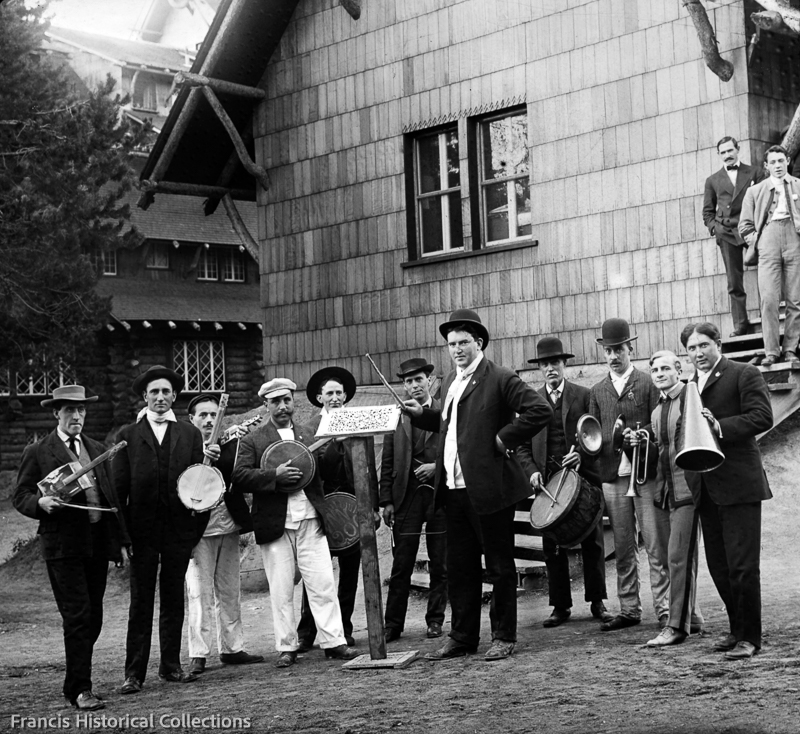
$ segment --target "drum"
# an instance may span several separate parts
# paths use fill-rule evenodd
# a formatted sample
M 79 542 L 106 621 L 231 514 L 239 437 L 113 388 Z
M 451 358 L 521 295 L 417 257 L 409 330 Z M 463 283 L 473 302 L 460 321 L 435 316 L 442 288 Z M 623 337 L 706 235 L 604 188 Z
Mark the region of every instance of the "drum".
M 211 510 L 219 506 L 224 499 L 225 487 L 225 481 L 220 471 L 214 467 L 203 464 L 195 464 L 190 466 L 179 476 L 177 487 L 178 495 L 183 505 L 194 512 L 203 512 Z
M 571 469 L 563 469 L 553 475 L 547 485 L 547 491 L 558 499 L 556 504 L 543 492 L 539 492 L 533 502 L 530 513 L 530 521 L 532 526 L 554 541 L 561 547 L 571 547 L 578 544 L 588 536 L 602 518 L 603 510 L 603 492 Z M 563 483 L 557 494 L 557 491 L 563 475 Z
M 360 534 L 357 515 L 357 502 L 354 495 L 343 492 L 334 492 L 325 496 L 322 511 L 325 532 L 332 555 L 337 556 L 345 555 L 356 550 L 360 541 Z
M 280 465 L 289 462 L 294 467 L 302 471 L 302 476 L 296 484 L 289 486 L 276 486 L 277 490 L 289 494 L 303 489 L 310 483 L 314 476 L 316 468 L 314 457 L 308 447 L 303 443 L 292 440 L 283 440 L 273 444 L 266 449 L 261 460 L 261 469 L 276 469 Z

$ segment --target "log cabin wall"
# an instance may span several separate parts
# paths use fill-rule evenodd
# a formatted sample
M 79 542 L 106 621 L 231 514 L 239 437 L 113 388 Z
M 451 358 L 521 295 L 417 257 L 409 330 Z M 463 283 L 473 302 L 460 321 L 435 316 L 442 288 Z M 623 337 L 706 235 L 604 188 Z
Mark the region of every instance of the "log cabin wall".
M 355 23 L 334 0 L 308 0 L 299 6 L 261 83 L 269 92 L 256 117 L 257 159 L 270 171 L 272 186 L 259 200 L 266 375 L 285 374 L 303 385 L 312 372 L 333 361 L 352 370 L 361 383 L 377 382 L 362 354 L 369 351 L 388 376 L 405 357 L 420 354 L 445 369 L 449 362 L 436 327 L 454 308 L 475 307 L 493 335 L 487 356 L 508 367 L 522 369 L 542 335 L 558 334 L 576 355 L 576 364 L 596 364 L 602 359 L 594 340 L 605 317 L 629 318 L 639 336 L 638 355 L 644 358 L 658 348 L 679 348 L 678 331 L 689 321 L 710 319 L 731 330 L 723 262 L 701 219 L 704 178 L 720 167 L 714 144 L 725 133 L 740 138 L 745 159 L 749 159 L 748 83 L 742 3 L 728 3 L 709 11 L 722 51 L 737 70 L 727 85 L 706 69 L 692 23 L 680 3 L 661 0 L 560 0 L 510 3 L 481 0 L 369 0 Z M 479 209 L 475 129 L 489 114 L 517 110 L 527 115 L 531 233 L 511 245 L 488 247 Z M 463 256 L 420 258 L 411 169 L 416 135 L 456 130 Z M 755 293 L 755 279 L 748 273 L 749 292 Z

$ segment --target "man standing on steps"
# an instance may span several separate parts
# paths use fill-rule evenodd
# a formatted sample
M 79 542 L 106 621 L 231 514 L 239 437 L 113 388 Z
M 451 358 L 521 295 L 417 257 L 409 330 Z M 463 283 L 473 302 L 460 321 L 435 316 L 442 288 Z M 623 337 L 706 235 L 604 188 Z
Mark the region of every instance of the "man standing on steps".
M 738 336 L 747 333 L 748 323 L 744 277 L 743 255 L 745 242 L 737 229 L 745 193 L 750 187 L 764 179 L 766 175 L 762 169 L 741 162 L 739 158 L 739 143 L 733 137 L 725 136 L 717 143 L 717 152 L 724 166 L 706 179 L 703 209 L 703 220 L 711 235 L 715 237 L 726 268 L 728 290 L 734 329 L 730 336 Z

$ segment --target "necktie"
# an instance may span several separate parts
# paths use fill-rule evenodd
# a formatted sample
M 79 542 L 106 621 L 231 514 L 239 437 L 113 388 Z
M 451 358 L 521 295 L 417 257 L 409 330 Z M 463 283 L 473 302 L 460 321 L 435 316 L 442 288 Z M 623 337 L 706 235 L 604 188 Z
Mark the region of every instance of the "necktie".
M 738 165 L 732 165 L 730 166 L 726 166 L 726 169 L 730 171 L 737 171 L 739 167 Z
M 79 456 L 80 452 L 77 448 L 77 439 L 73 436 L 68 436 L 68 447 L 71 453 L 75 455 L 75 456 Z
M 558 401 L 559 395 L 558 391 L 551 391 L 550 395 L 552 404 L 556 405 Z
M 660 455 L 660 460 L 664 481 L 663 489 L 670 490 L 673 488 L 672 474 L 670 468 L 669 418 L 671 399 L 667 397 L 663 399 L 660 418 L 661 422 L 660 441 L 662 449 Z

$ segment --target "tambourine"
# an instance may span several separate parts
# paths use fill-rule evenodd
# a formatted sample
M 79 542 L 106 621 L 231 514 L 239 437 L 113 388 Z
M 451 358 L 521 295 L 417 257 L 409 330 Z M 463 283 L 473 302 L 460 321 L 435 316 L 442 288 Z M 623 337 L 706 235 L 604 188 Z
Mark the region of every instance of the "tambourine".
M 275 485 L 277 490 L 285 493 L 290 494 L 305 488 L 312 480 L 315 474 L 316 467 L 313 455 L 306 445 L 294 440 L 284 440 L 273 444 L 267 448 L 262 456 L 260 464 L 262 470 L 270 469 L 275 470 L 279 466 L 288 462 L 295 468 L 299 469 L 302 473 L 301 477 L 295 484 L 288 486 Z

